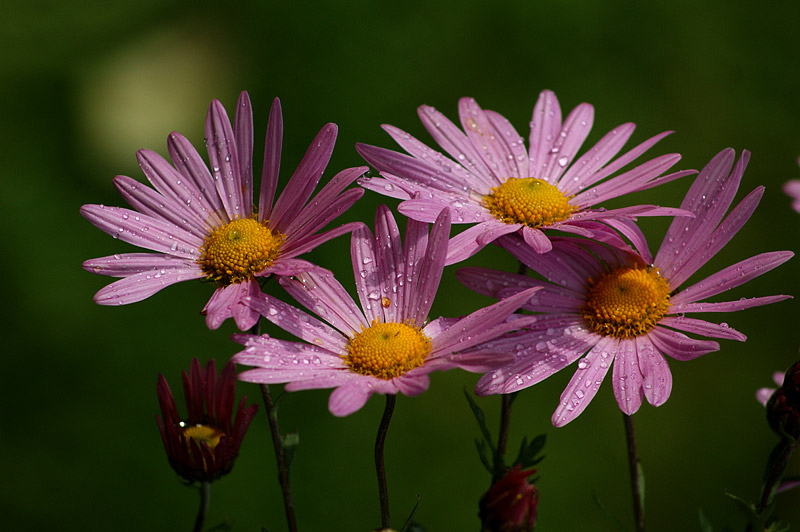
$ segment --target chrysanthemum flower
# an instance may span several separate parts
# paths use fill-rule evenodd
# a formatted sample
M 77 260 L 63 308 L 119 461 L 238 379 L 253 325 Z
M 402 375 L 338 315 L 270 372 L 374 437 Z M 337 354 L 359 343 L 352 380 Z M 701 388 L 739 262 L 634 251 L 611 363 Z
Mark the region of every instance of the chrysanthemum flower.
M 267 130 L 264 163 L 258 208 L 254 204 L 252 170 L 253 130 L 252 110 L 248 94 L 242 91 L 238 102 L 233 128 L 221 103 L 215 99 L 210 105 L 206 122 L 206 136 L 211 172 L 186 138 L 174 131 L 168 138 L 167 145 L 172 164 L 151 150 L 140 150 L 137 155 L 141 168 L 154 190 L 129 177 L 114 177 L 114 185 L 134 210 L 100 205 L 84 205 L 81 214 L 99 228 L 116 238 L 156 252 L 118 254 L 86 261 L 82 266 L 89 272 L 124 278 L 99 290 L 94 299 L 98 304 L 123 305 L 143 300 L 169 285 L 191 279 L 208 279 L 218 286 L 203 311 L 209 328 L 215 329 L 231 316 L 244 331 L 256 323 L 258 316 L 243 300 L 260 292 L 257 278 L 270 275 L 291 275 L 313 268 L 312 264 L 297 257 L 330 239 L 352 230 L 357 224 L 346 224 L 319 235 L 320 230 L 353 204 L 364 192 L 360 189 L 343 190 L 367 169 L 351 168 L 339 173 L 309 202 L 333 151 L 337 130 L 336 124 L 328 124 L 318 134 L 273 207 L 279 173 L 283 125 L 279 99 L 273 101 Z
M 284 341 L 266 336 L 238 335 L 234 338 L 247 347 L 232 358 L 236 363 L 257 367 L 239 374 L 240 380 L 261 383 L 287 383 L 287 391 L 336 387 L 330 397 L 329 408 L 334 415 L 345 416 L 359 410 L 373 393 L 417 395 L 428 389 L 430 372 L 458 368 L 482 373 L 511 360 L 508 355 L 489 349 L 472 349 L 477 345 L 529 323 L 532 317 L 519 317 L 505 321 L 533 292 L 528 290 L 459 319 L 440 318 L 427 322 L 429 312 L 440 281 L 447 249 L 450 226 L 449 212 L 445 211 L 437 218 L 428 238 L 427 224 L 409 220 L 403 244 L 394 218 L 387 207 L 381 205 L 376 216 L 375 238 L 365 225 L 353 231 L 351 253 L 360 308 L 330 272 L 310 271 L 291 278 L 281 277 L 280 284 L 299 302 L 322 318 L 327 324 L 267 294 L 253 295 L 250 303 L 263 317 L 308 343 Z
M 639 253 L 629 252 L 588 240 L 569 238 L 555 239 L 553 252 L 539 256 L 518 237 L 505 237 L 499 242 L 530 268 L 543 276 L 547 282 L 515 274 L 471 268 L 460 269 L 458 276 L 469 288 L 500 298 L 531 287 L 543 287 L 523 308 L 541 313 L 535 324 L 502 340 L 489 343 L 486 347 L 516 351 L 515 362 L 483 376 L 476 387 L 479 395 L 514 392 L 537 383 L 577 361 L 577 370 L 563 393 L 552 419 L 554 425 L 562 426 L 579 416 L 594 396 L 612 365 L 612 387 L 621 411 L 630 415 L 639 409 L 644 396 L 654 407 L 663 404 L 670 395 L 672 380 L 665 355 L 678 360 L 690 360 L 720 348 L 716 341 L 688 337 L 684 332 L 710 337 L 745 341 L 745 335 L 724 323 L 714 323 L 685 316 L 695 312 L 732 312 L 779 301 L 791 296 L 780 295 L 721 302 L 705 302 L 709 298 L 738 286 L 782 264 L 794 254 L 788 251 L 765 253 L 743 260 L 683 289 L 678 288 L 725 245 L 751 216 L 763 193 L 763 186 L 755 189 L 725 217 L 738 188 L 750 154 L 745 151 L 731 173 L 735 153 L 729 148 L 716 155 L 699 174 L 680 207 L 695 214 L 695 218 L 679 217 L 673 221 L 654 260 L 641 233 L 631 235 Z
M 246 396 L 242 397 L 236 410 L 235 419 L 233 413 L 235 394 L 236 374 L 233 362 L 228 361 L 218 379 L 214 360 L 210 360 L 203 370 L 198 360 L 194 358 L 191 363 L 189 375 L 182 373 L 184 393 L 189 414 L 184 418 L 178 414 L 172 393 L 164 376 L 160 374 L 157 389 L 162 416 L 157 416 L 157 421 L 169 463 L 182 479 L 188 482 L 210 482 L 230 472 L 237 457 L 241 443 L 252 419 L 258 409 L 257 403 L 246 407 Z
M 357 144 L 358 152 L 381 173 L 382 178 L 360 179 L 361 186 L 382 194 L 405 200 L 398 206 L 401 213 L 418 221 L 432 222 L 443 208 L 452 209 L 454 223 L 476 224 L 454 237 L 448 253 L 447 265 L 464 260 L 504 234 L 518 232 L 535 251 L 543 254 L 553 248 L 547 231 L 552 229 L 602 239 L 625 221 L 644 216 L 686 214 L 680 210 L 649 205 L 640 205 L 607 210 L 594 207 L 600 203 L 629 193 L 650 188 L 693 172 L 680 172 L 665 176 L 660 175 L 681 159 L 679 154 L 662 155 L 623 173 L 618 172 L 644 153 L 669 132 L 656 135 L 611 162 L 634 131 L 635 125 L 627 122 L 609 132 L 581 157 L 576 156 L 592 126 L 594 110 L 591 105 L 584 103 L 575 108 L 563 123 L 557 99 L 551 91 L 542 91 L 533 112 L 528 150 L 524 141 L 506 118 L 493 111 L 481 109 L 472 98 L 462 98 L 459 102 L 459 113 L 464 132 L 432 107 L 422 106 L 417 110 L 423 124 L 434 139 L 453 159 L 432 149 L 398 128 L 387 125 L 382 126 L 409 155 L 369 145 Z

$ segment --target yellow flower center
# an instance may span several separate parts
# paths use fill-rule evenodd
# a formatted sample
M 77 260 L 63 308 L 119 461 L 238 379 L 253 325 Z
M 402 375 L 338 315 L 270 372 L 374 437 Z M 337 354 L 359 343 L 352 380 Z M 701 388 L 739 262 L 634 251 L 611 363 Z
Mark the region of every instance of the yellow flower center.
M 567 203 L 569 199 L 559 189 L 543 180 L 534 178 L 510 178 L 497 187 L 493 187 L 491 193 L 483 198 L 484 205 L 494 217 L 507 223 L 521 223 L 533 228 L 537 228 L 567 219 L 578 208 Z
M 358 333 L 350 340 L 347 346 L 347 355 L 342 356 L 345 362 L 353 372 L 388 380 L 400 376 L 413 369 L 422 365 L 431 350 L 431 343 L 429 338 L 420 331 L 409 325 L 400 323 L 381 323 L 376 320 L 372 325 Z
M 206 425 L 193 425 L 191 426 L 182 426 L 182 432 L 185 437 L 198 443 L 205 442 L 208 446 L 212 453 L 224 434 L 225 433 L 214 427 Z
M 670 289 L 666 280 L 653 268 L 620 267 L 600 276 L 596 281 L 589 279 L 585 306 L 582 311 L 584 319 L 593 331 L 599 334 L 621 338 L 631 338 L 648 333 L 667 312 L 670 305 Z
M 239 283 L 253 278 L 255 274 L 269 266 L 277 257 L 285 237 L 280 232 L 273 232 L 255 219 L 243 218 L 234 220 L 212 230 L 206 238 L 200 250 L 202 255 L 198 262 L 207 277 L 224 285 Z

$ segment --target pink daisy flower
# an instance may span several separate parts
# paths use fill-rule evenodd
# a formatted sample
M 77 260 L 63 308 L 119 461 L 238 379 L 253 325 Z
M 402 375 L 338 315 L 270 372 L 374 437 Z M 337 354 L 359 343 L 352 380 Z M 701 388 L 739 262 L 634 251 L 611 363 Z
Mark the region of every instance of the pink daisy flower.
M 542 91 L 536 104 L 530 126 L 529 148 L 507 119 L 493 111 L 481 109 L 472 98 L 462 98 L 459 102 L 459 113 L 464 132 L 432 107 L 422 106 L 417 110 L 423 124 L 434 139 L 452 158 L 432 149 L 398 128 L 388 125 L 382 126 L 409 155 L 358 143 L 357 150 L 383 177 L 359 180 L 361 185 L 378 193 L 404 200 L 398 208 L 401 213 L 416 220 L 430 222 L 445 208 L 451 209 L 455 223 L 476 224 L 454 237 L 447 258 L 447 265 L 464 260 L 504 234 L 518 232 L 537 253 L 547 253 L 552 247 L 548 231 L 553 229 L 599 239 L 638 216 L 687 214 L 677 209 L 643 205 L 607 210 L 594 207 L 602 202 L 633 192 L 647 189 L 694 172 L 686 171 L 660 176 L 680 159 L 680 154 L 663 155 L 622 173 L 618 173 L 670 132 L 656 135 L 611 162 L 634 131 L 634 123 L 623 124 L 608 133 L 581 157 L 576 156 L 592 126 L 594 111 L 591 105 L 584 103 L 575 108 L 563 123 L 557 99 L 551 91 Z
M 464 285 L 485 294 L 502 297 L 535 287 L 543 287 L 523 308 L 541 313 L 537 322 L 523 330 L 483 347 L 516 350 L 515 361 L 482 377 L 477 386 L 477 394 L 511 393 L 537 383 L 577 361 L 577 370 L 563 393 L 551 422 L 560 427 L 576 418 L 596 394 L 609 369 L 613 367 L 612 389 L 620 409 L 630 415 L 638 410 L 644 398 L 655 407 L 665 403 L 670 394 L 672 379 L 665 355 L 679 361 L 690 360 L 719 349 L 717 341 L 688 337 L 685 333 L 744 341 L 745 335 L 724 323 L 715 323 L 685 316 L 695 312 L 733 312 L 790 298 L 783 295 L 707 303 L 706 299 L 738 286 L 773 269 L 794 255 L 788 251 L 765 253 L 743 260 L 687 287 L 678 288 L 726 244 L 750 217 L 765 190 L 759 186 L 726 216 L 750 156 L 746 150 L 731 173 L 735 152 L 727 148 L 714 157 L 699 174 L 680 207 L 693 213 L 695 217 L 675 217 L 655 258 L 651 256 L 641 233 L 631 235 L 638 253 L 574 238 L 554 239 L 554 251 L 539 256 L 518 237 L 504 237 L 499 243 L 547 281 L 541 281 L 526 276 L 467 267 L 457 273 Z
M 267 129 L 265 153 L 258 208 L 253 203 L 252 153 L 253 147 L 253 117 L 248 93 L 242 92 L 238 102 L 233 127 L 221 103 L 215 99 L 210 105 L 206 121 L 206 134 L 211 172 L 186 138 L 174 131 L 168 138 L 167 145 L 172 164 L 151 150 L 139 150 L 137 157 L 143 172 L 155 190 L 127 176 L 115 176 L 114 185 L 133 209 L 92 205 L 83 206 L 80 213 L 92 223 L 113 237 L 157 253 L 128 253 L 88 260 L 82 265 L 87 271 L 122 278 L 100 290 L 94 297 L 95 302 L 105 305 L 123 305 L 143 300 L 169 285 L 192 279 L 206 279 L 214 282 L 217 288 L 203 310 L 209 328 L 216 329 L 228 318 L 233 317 L 240 330 L 250 329 L 256 322 L 259 315 L 243 301 L 260 292 L 257 278 L 271 275 L 292 275 L 314 268 L 312 264 L 297 257 L 326 241 L 353 229 L 358 223 L 346 224 L 320 234 L 320 230 L 352 205 L 364 192 L 360 189 L 343 190 L 365 171 L 365 167 L 347 169 L 339 173 L 309 201 L 332 154 L 337 132 L 336 124 L 327 124 L 316 137 L 274 205 L 280 164 L 283 125 L 280 103 L 277 98 L 273 101 Z
M 279 282 L 295 299 L 322 318 L 323 322 L 267 294 L 253 295 L 250 303 L 261 315 L 307 343 L 279 340 L 268 336 L 236 335 L 235 339 L 247 347 L 232 360 L 256 368 L 240 373 L 240 380 L 259 383 L 287 383 L 287 391 L 335 387 L 329 401 L 329 409 L 335 416 L 346 416 L 360 409 L 373 393 L 417 395 L 428 389 L 430 372 L 458 368 L 474 372 L 484 372 L 510 360 L 509 356 L 491 349 L 473 349 L 480 344 L 531 322 L 532 316 L 506 320 L 536 289 L 524 291 L 460 319 L 438 319 L 426 322 L 443 271 L 450 228 L 449 212 L 444 211 L 436 220 L 429 237 L 426 224 L 409 219 L 404 244 L 391 211 L 382 205 L 376 215 L 375 238 L 365 225 L 353 231 L 351 253 L 360 308 L 330 272 L 310 271 L 291 278 L 283 277 Z

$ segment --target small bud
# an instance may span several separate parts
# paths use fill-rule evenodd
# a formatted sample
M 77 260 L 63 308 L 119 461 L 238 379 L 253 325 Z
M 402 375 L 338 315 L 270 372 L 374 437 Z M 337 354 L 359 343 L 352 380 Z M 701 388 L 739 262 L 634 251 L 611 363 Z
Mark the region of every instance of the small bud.
M 534 530 L 536 519 L 539 494 L 535 486 L 528 481 L 528 477 L 535 473 L 536 469 L 522 470 L 518 464 L 502 478 L 493 484 L 490 488 L 482 497 L 479 503 L 479 516 L 482 522 L 484 529 L 490 532 L 529 532 Z
M 791 401 L 784 388 L 780 386 L 772 395 L 766 405 L 767 411 L 767 419 L 770 426 L 774 432 L 782 437 L 789 436 L 796 440 L 800 438 L 800 405 L 798 401 Z
M 170 387 L 163 375 L 159 375 L 157 390 L 163 418 L 157 415 L 157 421 L 169 463 L 185 482 L 211 482 L 230 472 L 237 457 L 242 440 L 259 405 L 246 406 L 246 396 L 241 399 L 234 416 L 236 372 L 233 363 L 229 361 L 218 376 L 214 360 L 209 361 L 205 369 L 201 368 L 198 358 L 194 358 L 191 363 L 189 375 L 183 372 L 183 384 L 188 412 L 186 417 L 179 416 Z

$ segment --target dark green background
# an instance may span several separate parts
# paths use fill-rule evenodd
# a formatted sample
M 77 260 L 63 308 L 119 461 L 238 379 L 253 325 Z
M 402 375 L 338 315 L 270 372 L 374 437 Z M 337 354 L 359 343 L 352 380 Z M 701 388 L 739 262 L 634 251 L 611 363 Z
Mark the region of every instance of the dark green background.
M 198 313 L 211 293 L 211 286 L 184 282 L 138 304 L 114 309 L 93 305 L 91 295 L 109 280 L 80 270 L 82 260 L 131 249 L 92 227 L 77 212 L 83 203 L 123 204 L 110 183 L 116 173 L 142 178 L 133 153 L 144 146 L 166 155 L 166 134 L 177 129 L 201 146 L 207 102 L 218 97 L 230 109 L 241 89 L 249 89 L 254 105 L 258 168 L 270 99 L 280 96 L 284 111 L 283 183 L 322 124 L 336 121 L 341 131 L 328 174 L 362 162 L 352 147 L 358 141 L 393 147 L 379 123 L 395 124 L 430 143 L 414 112 L 419 104 L 433 105 L 455 120 L 458 97 L 469 95 L 509 118 L 525 138 L 532 108 L 541 89 L 554 89 L 565 112 L 584 100 L 596 106 L 596 121 L 589 143 L 623 121 L 639 124 L 631 145 L 668 128 L 677 132 L 652 150 L 656 154 L 676 151 L 685 155 L 677 168 L 699 168 L 726 146 L 754 152 L 738 198 L 761 183 L 768 189 L 754 218 L 704 274 L 758 252 L 797 248 L 800 218 L 780 189 L 785 180 L 799 178 L 798 9 L 796 2 L 554 2 L 238 2 L 136 2 L 37 2 L 4 10 L 0 71 L 5 94 L 0 129 L 4 191 L 0 198 L 4 295 L 3 414 L 0 443 L 4 464 L 0 485 L 0 527 L 6 530 L 189 530 L 196 507 L 196 493 L 183 487 L 166 463 L 155 423 L 157 374 L 162 371 L 179 390 L 179 374 L 193 356 L 223 362 L 236 351 L 230 322 L 219 331 L 208 331 Z M 797 300 L 717 318 L 749 334 L 747 343 L 722 341 L 722 350 L 690 363 L 673 363 L 674 385 L 671 399 L 660 409 L 644 406 L 636 416 L 639 448 L 647 475 L 647 518 L 650 531 L 699 530 L 699 510 L 720 530 L 725 524 L 742 531 L 745 522 L 724 491 L 755 499 L 766 454 L 777 439 L 768 430 L 754 391 L 798 358 Z M 489 481 L 473 450 L 477 429 L 462 394 L 478 377 L 452 371 L 433 375 L 431 389 L 419 398 L 400 397 L 387 444 L 388 473 L 395 527 L 421 497 L 417 518 L 431 531 L 477 530 L 477 501 Z M 571 369 L 520 395 L 513 412 L 512 449 L 524 434 L 548 433 L 547 457 L 541 464 L 540 531 L 618 530 L 593 501 L 597 497 L 626 530 L 632 530 L 622 422 L 608 382 L 578 421 L 556 431 L 548 422 Z M 293 474 L 295 502 L 301 531 L 369 531 L 379 524 L 371 445 L 384 401 L 376 397 L 350 418 L 336 419 L 327 412 L 327 391 L 293 394 L 281 401 L 281 428 L 301 433 Z M 265 418 L 258 413 L 233 473 L 213 486 L 209 524 L 229 519 L 237 530 L 285 530 Z M 731 294 L 735 297 L 795 292 L 799 264 L 794 260 Z M 433 313 L 455 316 L 489 301 L 463 292 L 448 268 Z M 336 270 L 350 287 L 348 240 L 343 237 L 318 249 L 310 258 Z M 685 180 L 624 200 L 677 205 L 690 184 Z M 369 192 L 346 218 L 370 221 L 381 198 Z M 493 248 L 468 263 L 514 270 L 514 262 Z M 800 524 L 798 492 L 778 497 L 778 514 Z M 643 224 L 655 250 L 666 226 L 663 220 Z M 499 399 L 481 400 L 495 427 Z M 256 400 L 257 387 L 243 384 L 238 390 Z

